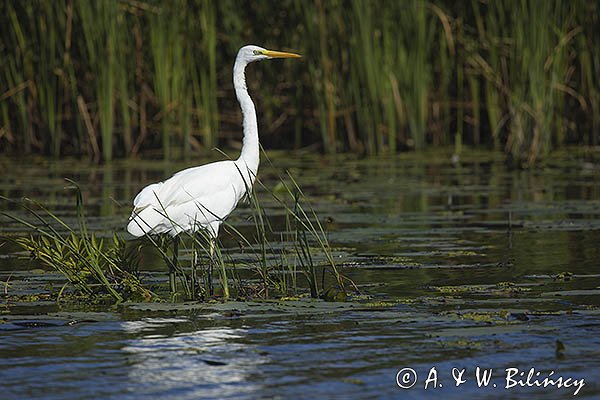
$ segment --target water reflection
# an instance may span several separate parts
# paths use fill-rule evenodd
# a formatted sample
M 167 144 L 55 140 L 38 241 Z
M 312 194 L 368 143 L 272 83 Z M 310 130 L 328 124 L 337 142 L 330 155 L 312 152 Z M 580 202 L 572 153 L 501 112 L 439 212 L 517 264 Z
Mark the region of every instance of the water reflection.
M 126 332 L 137 334 L 137 339 L 128 341 L 122 350 L 128 354 L 131 365 L 128 371 L 128 376 L 136 393 L 153 396 L 171 396 L 181 399 L 220 398 L 258 391 L 259 381 L 249 382 L 249 374 L 256 374 L 256 365 L 268 361 L 264 357 L 260 357 L 252 347 L 243 343 L 243 339 L 248 333 L 246 329 L 223 326 L 206 327 L 190 332 L 178 332 L 182 327 L 191 323 L 181 318 L 144 318 L 138 321 L 124 322 L 123 327 Z

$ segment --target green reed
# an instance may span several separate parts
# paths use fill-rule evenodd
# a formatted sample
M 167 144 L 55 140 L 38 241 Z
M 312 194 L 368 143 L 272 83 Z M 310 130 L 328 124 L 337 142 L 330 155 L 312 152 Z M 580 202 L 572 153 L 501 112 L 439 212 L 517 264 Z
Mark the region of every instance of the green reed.
M 532 0 L 456 3 L 441 0 L 373 1 L 286 0 L 278 2 L 192 0 L 166 3 L 153 1 L 10 0 L 2 4 L 0 42 L 0 142 L 5 152 L 34 152 L 51 155 L 76 154 L 96 160 L 159 153 L 169 159 L 240 139 L 239 113 L 231 85 L 231 68 L 236 49 L 250 42 L 304 53 L 303 62 L 271 64 L 249 72 L 249 85 L 257 104 L 263 142 L 269 147 L 318 145 L 326 152 L 348 151 L 375 154 L 451 143 L 494 147 L 527 164 L 568 143 L 597 144 L 600 121 L 600 38 L 598 34 L 600 7 L 596 2 L 574 1 L 539 2 Z
M 154 69 L 154 87 L 160 114 L 158 118 L 161 123 L 162 148 L 164 157 L 167 160 L 171 158 L 171 148 L 172 140 L 176 133 L 176 110 L 184 108 L 185 89 L 187 76 L 184 61 L 184 45 L 181 33 L 182 19 L 182 14 L 176 10 L 184 6 L 183 1 L 169 5 L 165 5 L 149 18 L 149 30 L 150 44 Z
M 87 57 L 91 75 L 95 77 L 93 85 L 94 91 L 92 96 L 97 102 L 96 110 L 99 121 L 103 160 L 110 161 L 113 157 L 113 140 L 116 85 L 118 80 L 117 73 L 124 73 L 118 67 L 117 48 L 122 38 L 123 29 L 117 29 L 118 17 L 118 3 L 110 1 L 101 0 L 96 2 L 78 1 L 75 5 L 81 24 Z M 122 121 L 126 126 L 128 121 L 125 113 Z
M 286 178 L 280 177 L 277 193 L 268 189 L 258 180 L 257 185 L 261 192 L 273 198 L 278 206 L 284 210 L 286 223 L 285 231 L 277 235 L 264 208 L 262 207 L 257 190 L 252 190 L 249 198 L 254 226 L 254 233 L 252 237 L 245 236 L 228 225 L 228 229 L 235 233 L 238 240 L 251 248 L 254 242 L 259 250 L 255 254 L 255 261 L 247 266 L 259 277 L 261 297 L 269 298 L 273 287 L 278 295 L 296 294 L 300 289 L 298 275 L 304 276 L 312 298 L 321 297 L 331 286 L 326 287 L 324 280 L 326 272 L 332 277 L 336 290 L 344 291 L 344 277 L 338 270 L 333 259 L 325 231 L 318 218 L 292 176 L 288 173 Z M 315 259 L 317 254 L 326 260 L 319 263 Z M 273 259 L 269 255 L 279 255 Z
M 189 38 L 201 38 L 200 42 L 190 47 L 188 65 L 192 68 L 189 72 L 192 84 L 193 95 L 198 108 L 198 117 L 204 144 L 208 149 L 216 146 L 217 133 L 219 124 L 217 100 L 218 96 L 217 87 L 217 29 L 216 24 L 217 8 L 214 2 L 200 2 L 200 21 L 191 19 L 187 21 L 189 25 L 188 32 Z M 189 137 L 185 142 L 189 146 Z
M 7 130 L 7 136 L 15 138 L 8 143 L 18 143 L 17 150 L 31 151 L 35 136 L 35 129 L 41 127 L 44 133 L 41 150 L 56 157 L 60 155 L 62 139 L 61 103 L 63 96 L 63 46 L 62 35 L 65 25 L 65 20 L 60 14 L 65 2 L 57 1 L 56 3 L 40 2 L 16 2 L 4 4 L 2 39 L 3 61 L 0 76 L 0 100 L 3 104 L 3 130 Z M 36 118 L 37 126 L 31 120 Z
M 27 50 L 27 42 L 26 35 L 19 21 L 17 8 L 12 5 L 7 5 L 2 25 L 10 29 L 4 29 L 3 41 L 15 43 L 17 48 L 22 49 L 19 59 L 14 53 L 4 58 L 3 80 L 6 84 L 0 91 L 2 92 L 0 104 L 2 108 L 3 135 L 16 135 L 18 131 L 22 139 L 22 147 L 25 153 L 31 152 L 32 137 L 31 126 L 28 122 L 28 111 L 29 103 L 26 91 L 33 86 L 31 81 L 32 67 L 32 52 Z M 9 102 L 4 100 L 11 98 L 16 113 L 11 119 L 9 106 Z

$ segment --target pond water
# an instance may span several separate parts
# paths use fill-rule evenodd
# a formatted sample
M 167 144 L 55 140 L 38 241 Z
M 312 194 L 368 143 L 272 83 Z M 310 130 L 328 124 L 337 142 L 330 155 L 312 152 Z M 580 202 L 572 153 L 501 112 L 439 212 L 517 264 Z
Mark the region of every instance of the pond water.
M 450 153 L 441 152 L 369 159 L 272 153 L 270 165 L 261 166 L 260 177 L 269 187 L 286 168 L 292 172 L 325 225 L 339 267 L 360 289 L 363 301 L 333 302 L 306 299 L 262 302 L 128 304 L 116 306 L 61 305 L 36 298 L 21 302 L 18 298 L 61 288 L 62 277 L 27 259 L 10 241 L 0 242 L 1 319 L 0 324 L 0 391 L 3 399 L 154 398 L 200 399 L 232 398 L 432 398 L 443 395 L 449 398 L 542 398 L 600 398 L 600 151 L 561 152 L 531 170 L 507 170 L 498 154 L 468 153 L 453 161 Z M 16 199 L 25 196 L 39 200 L 66 220 L 73 219 L 73 196 L 63 190 L 65 176 L 81 183 L 91 228 L 106 236 L 123 231 L 131 200 L 141 187 L 188 165 L 157 162 L 119 163 L 101 167 L 70 161 L 0 159 L 0 195 Z M 0 233 L 11 238 L 26 234 L 22 227 L 3 218 Z M 246 230 L 248 210 L 243 207 L 230 217 L 229 223 Z M 164 280 L 164 264 L 149 260 L 142 268 Z M 240 257 L 236 244 L 224 238 L 225 252 Z M 20 211 L 13 205 L 2 201 L 0 210 L 18 215 Z M 491 372 L 490 382 L 477 382 L 478 375 Z M 267 212 L 277 214 L 276 205 L 265 201 Z

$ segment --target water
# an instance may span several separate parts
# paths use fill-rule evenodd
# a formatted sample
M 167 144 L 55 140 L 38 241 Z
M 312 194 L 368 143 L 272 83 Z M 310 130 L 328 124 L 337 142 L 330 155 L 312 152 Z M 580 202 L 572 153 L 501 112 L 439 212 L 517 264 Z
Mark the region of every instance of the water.
M 0 280 L 5 281 L 0 329 L 0 388 L 3 398 L 182 398 L 433 398 L 442 395 L 452 398 L 570 398 L 577 389 L 572 380 L 586 380 L 577 397 L 596 398 L 600 396 L 600 153 L 562 153 L 532 170 L 510 171 L 492 154 L 470 154 L 455 164 L 445 152 L 365 160 L 273 154 L 273 166 L 263 166 L 260 175 L 268 187 L 285 168 L 292 171 L 325 223 L 339 265 L 361 290 L 363 300 L 340 303 L 305 300 L 215 304 L 182 303 L 109 306 L 57 305 L 38 295 L 62 285 L 61 278 L 30 261 L 18 259 L 17 249 L 11 242 L 0 247 Z M 35 159 L 23 161 L 1 159 L 0 194 L 14 199 L 26 195 L 49 205 L 67 220 L 73 216 L 72 196 L 63 190 L 65 176 L 80 182 L 86 198 L 87 214 L 96 230 L 107 236 L 114 230 L 122 232 L 131 199 L 143 185 L 167 175 L 185 165 L 115 163 L 111 166 L 90 166 L 71 161 L 56 163 Z M 525 382 L 531 368 L 535 368 L 530 383 L 563 377 L 572 387 L 508 387 L 519 378 Z M 400 389 L 396 381 L 398 370 L 412 367 L 419 380 L 411 389 Z M 233 225 L 248 230 L 247 209 L 240 209 L 229 219 Z M 493 370 L 489 384 L 478 387 L 475 368 Z M 23 235 L 21 226 L 3 220 L 2 230 L 5 235 Z M 149 262 L 146 269 L 163 277 L 164 265 Z M 237 245 L 224 238 L 228 253 L 239 256 Z M 463 383 L 456 388 L 453 370 L 455 375 L 464 368 Z M 276 205 L 264 201 L 270 214 L 277 215 Z M 506 381 L 508 368 L 518 368 L 517 375 Z M 3 202 L 1 208 L 19 214 L 15 207 Z M 22 301 L 25 295 L 39 296 Z

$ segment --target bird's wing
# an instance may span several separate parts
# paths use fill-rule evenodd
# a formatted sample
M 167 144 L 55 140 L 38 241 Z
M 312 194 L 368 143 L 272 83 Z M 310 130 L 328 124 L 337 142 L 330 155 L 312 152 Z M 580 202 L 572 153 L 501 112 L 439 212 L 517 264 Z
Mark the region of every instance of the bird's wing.
M 134 201 L 134 208 L 138 209 L 142 209 L 150 205 L 156 208 L 167 208 L 171 206 L 184 204 L 191 201 L 204 199 L 229 188 L 241 179 L 239 172 L 233 161 L 221 161 L 197 167 L 190 168 L 177 173 L 170 178 L 163 182 L 152 184 L 144 188 L 136 197 Z
M 142 189 L 137 195 L 134 199 L 133 202 L 134 209 L 141 209 L 146 207 L 157 202 L 156 193 L 159 193 L 162 186 L 164 182 L 160 182 L 151 184 Z

